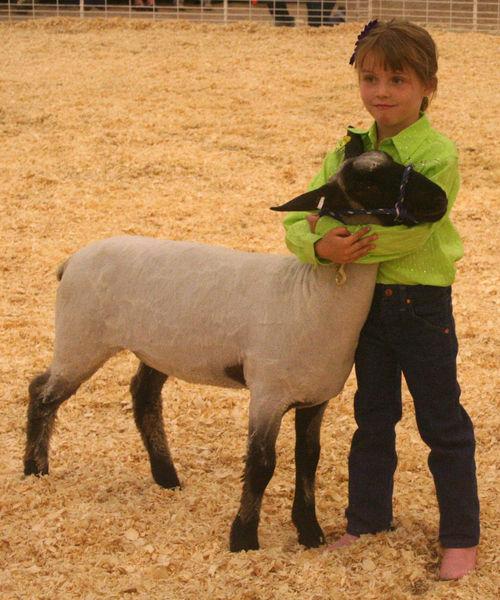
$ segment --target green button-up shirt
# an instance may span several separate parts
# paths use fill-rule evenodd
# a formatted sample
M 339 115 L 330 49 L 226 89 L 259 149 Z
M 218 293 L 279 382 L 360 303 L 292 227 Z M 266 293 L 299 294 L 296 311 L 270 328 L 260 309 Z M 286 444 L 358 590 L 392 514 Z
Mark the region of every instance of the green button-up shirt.
M 371 233 L 377 234 L 376 248 L 356 262 L 363 263 L 379 263 L 377 282 L 387 284 L 448 286 L 453 282 L 455 277 L 455 263 L 463 256 L 463 246 L 459 235 L 449 217 L 459 187 L 458 154 L 455 145 L 449 138 L 433 129 L 426 116 L 422 115 L 419 120 L 395 136 L 382 141 L 377 149 L 385 151 L 397 162 L 406 165 L 413 162 L 415 169 L 437 184 L 445 191 L 448 201 L 447 214 L 437 223 L 420 224 L 412 227 L 402 225 L 390 226 L 371 225 Z M 328 215 L 320 218 L 313 234 L 306 219 L 307 212 L 291 212 L 284 219 L 287 246 L 301 261 L 320 265 L 328 262 L 317 257 L 313 245 L 330 230 L 344 225 Z M 312 181 L 309 189 L 316 189 L 325 183 L 338 169 L 344 158 L 344 149 L 340 147 L 327 154 L 321 170 Z M 377 135 L 375 122 L 368 131 L 351 128 L 353 132 L 361 134 L 365 151 L 376 149 Z M 352 234 L 363 226 L 346 226 Z

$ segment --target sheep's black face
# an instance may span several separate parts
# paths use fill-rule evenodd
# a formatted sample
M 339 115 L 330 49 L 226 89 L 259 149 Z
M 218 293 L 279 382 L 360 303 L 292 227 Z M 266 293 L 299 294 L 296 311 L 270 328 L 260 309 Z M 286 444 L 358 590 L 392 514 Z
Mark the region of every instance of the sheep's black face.
M 380 208 L 388 208 L 394 205 L 399 187 L 400 180 L 395 168 L 396 164 L 386 153 L 377 151 L 365 152 L 359 156 L 345 161 L 335 176 L 339 184 L 351 201 L 353 208 L 363 208 L 367 209 Z
M 392 209 L 398 200 L 405 167 L 397 163 L 385 152 L 377 151 L 370 151 L 344 161 L 341 167 L 328 183 L 315 190 L 303 194 L 281 206 L 272 209 L 282 211 L 312 211 L 322 207 L 327 210 L 333 211 L 345 209 Z M 408 213 L 418 222 L 433 222 L 443 217 L 446 211 L 447 199 L 443 189 L 416 171 L 411 171 L 406 187 L 404 204 Z M 377 215 L 372 222 L 379 222 L 385 225 L 395 224 L 394 215 Z
M 371 151 L 346 161 L 338 173 L 340 183 L 349 197 L 363 208 L 392 208 L 399 198 L 401 184 L 405 167 L 393 161 L 391 157 L 382 151 Z M 437 185 L 418 172 L 411 171 L 406 187 L 404 198 L 406 209 L 417 222 L 431 222 L 436 221 L 443 217 L 446 211 L 447 199 L 443 190 Z

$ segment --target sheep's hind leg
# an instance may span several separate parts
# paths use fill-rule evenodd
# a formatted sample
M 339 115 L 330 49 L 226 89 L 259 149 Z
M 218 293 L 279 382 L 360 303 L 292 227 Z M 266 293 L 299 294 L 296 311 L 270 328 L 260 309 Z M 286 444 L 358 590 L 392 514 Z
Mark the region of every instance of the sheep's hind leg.
M 153 478 L 159 485 L 165 488 L 181 487 L 171 456 L 163 424 L 161 390 L 167 378 L 166 375 L 148 366 L 141 362 L 137 371 L 131 382 L 130 389 L 133 400 L 134 413 L 135 421 L 149 455 Z
M 320 405 L 297 409 L 295 422 L 296 432 L 296 446 L 295 450 L 296 468 L 296 480 L 295 495 L 292 513 L 292 520 L 298 531 L 299 543 L 307 547 L 317 547 L 325 543 L 325 538 L 316 516 L 315 507 L 315 476 L 320 454 L 320 431 L 322 419 L 327 402 Z
M 29 393 L 30 397 L 27 416 L 27 438 L 24 459 L 24 475 L 47 475 L 49 470 L 49 462 L 48 457 L 50 440 L 59 406 L 75 392 L 79 385 L 70 385 L 65 379 L 51 376 L 51 371 L 49 369 L 32 380 L 29 387 Z

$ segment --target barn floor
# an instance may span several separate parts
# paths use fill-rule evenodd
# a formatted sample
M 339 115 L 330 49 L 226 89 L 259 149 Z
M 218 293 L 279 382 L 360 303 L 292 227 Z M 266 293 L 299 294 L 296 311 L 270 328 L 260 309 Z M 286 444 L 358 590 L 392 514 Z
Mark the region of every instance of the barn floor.
M 436 579 L 441 551 L 437 542 L 438 513 L 424 446 L 417 433 L 410 397 L 404 393 L 405 415 L 398 428 L 399 464 L 395 489 L 395 529 L 333 554 L 299 547 L 290 517 L 294 481 L 292 416 L 286 415 L 278 443 L 278 465 L 264 501 L 260 531 L 261 551 L 236 554 L 228 553 L 228 532 L 239 501 L 247 421 L 248 394 L 170 381 L 164 391 L 164 414 L 172 450 L 183 485 L 182 491 L 166 491 L 153 484 L 144 450 L 133 423 L 127 385 L 138 361 L 126 352 L 114 358 L 61 408 L 52 446 L 50 475 L 41 479 L 21 477 L 28 381 L 47 366 L 51 355 L 56 266 L 79 247 L 95 239 L 123 233 L 202 241 L 253 251 L 286 253 L 280 216 L 267 209 L 302 192 L 348 124 L 367 125 L 348 60 L 360 25 L 352 24 L 325 30 L 281 29 L 255 24 L 215 25 L 59 19 L 0 26 L 2 61 L 0 93 L 1 286 L 0 457 L 0 596 L 3 600 L 114 599 L 189 600 L 193 598 L 263 600 L 344 598 L 370 600 L 443 599 L 494 600 L 499 590 L 499 524 L 498 275 L 500 153 L 497 130 L 500 111 L 499 79 L 491 64 L 500 51 L 500 37 L 433 31 L 440 50 L 439 91 L 428 113 L 434 125 L 454 139 L 460 150 L 462 185 L 453 218 L 463 236 L 466 253 L 458 268 L 454 302 L 461 348 L 459 369 L 464 403 L 475 423 L 482 526 L 478 571 L 458 582 L 444 583 Z M 354 382 L 351 376 L 343 393 L 331 402 L 325 418 L 317 486 L 318 515 L 330 542 L 342 533 L 347 489 L 347 454 L 353 429 L 352 402 Z

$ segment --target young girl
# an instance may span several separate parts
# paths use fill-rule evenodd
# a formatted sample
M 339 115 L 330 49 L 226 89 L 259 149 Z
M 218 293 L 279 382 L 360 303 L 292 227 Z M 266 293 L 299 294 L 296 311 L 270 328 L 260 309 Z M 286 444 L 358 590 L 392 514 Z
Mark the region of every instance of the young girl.
M 403 373 L 413 399 L 419 433 L 430 449 L 428 464 L 434 478 L 440 514 L 439 539 L 444 549 L 440 575 L 441 579 L 457 579 L 474 569 L 479 538 L 479 508 L 474 460 L 475 442 L 472 422 L 459 402 L 460 390 L 456 376 L 457 343 L 452 312 L 451 287 L 455 274 L 455 263 L 463 254 L 460 238 L 449 217 L 459 186 L 456 148 L 448 138 L 432 129 L 424 112 L 437 85 L 437 61 L 435 43 L 424 29 L 408 22 L 394 20 L 387 23 L 374 21 L 367 25 L 358 39 L 351 62 L 357 71 L 362 102 L 374 121 L 369 130 L 361 132 L 365 150 L 383 150 L 399 163 L 408 164 L 442 187 L 448 198 L 448 213 L 438 223 L 407 226 L 345 227 L 331 217 L 305 213 L 290 213 L 284 221 L 287 245 L 303 262 L 320 263 L 379 262 L 376 290 L 370 313 L 361 334 L 355 358 L 355 369 L 358 387 L 354 401 L 357 429 L 353 437 L 349 459 L 349 496 L 346 534 L 329 549 L 334 549 L 354 543 L 360 535 L 389 529 L 392 518 L 393 477 L 397 462 L 395 446 L 395 426 L 401 418 L 401 377 Z M 340 166 L 344 154 L 341 142 L 335 150 L 327 155 L 322 168 L 311 184 L 311 190 L 323 185 Z

